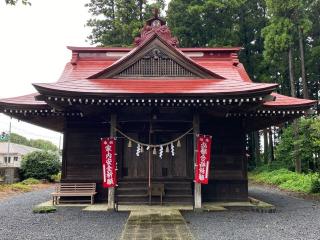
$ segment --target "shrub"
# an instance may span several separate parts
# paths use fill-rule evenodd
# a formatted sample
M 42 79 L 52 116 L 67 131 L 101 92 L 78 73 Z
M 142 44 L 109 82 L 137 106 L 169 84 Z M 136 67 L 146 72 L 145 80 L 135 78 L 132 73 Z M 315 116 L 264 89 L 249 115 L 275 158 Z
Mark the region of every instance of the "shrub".
M 61 172 L 58 172 L 60 173 L 51 176 L 51 181 L 54 182 L 60 182 L 61 178 Z
M 26 179 L 20 183 L 27 185 L 33 185 L 38 184 L 41 182 L 37 179 L 31 178 L 27 178 L 29 179 Z
M 295 170 L 295 162 L 294 160 L 297 156 L 301 161 L 302 171 L 306 173 L 310 171 L 316 172 L 320 167 L 318 161 L 320 160 L 315 158 L 318 156 L 320 151 L 320 120 L 317 118 L 302 118 L 297 121 L 297 130 L 294 130 L 293 124 L 289 125 L 288 127 L 283 129 L 280 140 L 279 144 L 275 147 L 275 155 L 276 161 L 272 163 L 274 168 L 279 167 L 283 167 L 293 171 Z
M 35 151 L 24 156 L 24 157 L 21 164 L 21 171 L 23 178 L 27 178 L 44 179 L 50 180 L 50 177 L 55 174 L 57 174 L 60 170 L 60 163 L 58 154 L 53 152 L 37 151 Z
M 56 207 L 52 206 L 41 206 L 33 208 L 33 213 L 49 213 L 54 212 L 56 211 Z
M 290 171 L 286 169 L 281 169 L 272 171 L 255 172 L 250 174 L 250 179 L 251 179 L 257 182 L 275 185 L 282 189 L 287 190 L 299 192 L 309 193 L 313 193 L 317 192 L 318 187 L 320 187 L 320 183 L 319 179 L 316 174 L 308 173 L 310 174 L 300 174 Z
M 296 174 L 296 176 L 291 178 L 284 182 L 279 185 L 279 188 L 291 191 L 307 193 L 311 193 L 311 189 L 312 175 L 302 175 Z
M 311 189 L 311 193 L 320 193 L 320 174 L 316 174 L 318 175 L 313 179 L 312 178 Z

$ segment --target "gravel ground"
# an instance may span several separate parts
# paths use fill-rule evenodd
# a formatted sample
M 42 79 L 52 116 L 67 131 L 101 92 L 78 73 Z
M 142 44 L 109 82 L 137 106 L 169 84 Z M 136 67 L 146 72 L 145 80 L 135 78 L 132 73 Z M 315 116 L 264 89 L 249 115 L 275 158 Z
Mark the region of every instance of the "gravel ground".
M 93 212 L 81 211 L 81 207 L 64 207 L 58 208 L 57 212 L 48 214 L 32 214 L 32 208 L 37 204 L 49 200 L 49 195 L 53 189 L 49 189 L 39 191 L 31 192 L 15 196 L 4 200 L 0 200 L 0 240 L 40 239 L 42 240 L 51 239 L 59 240 L 88 239 L 107 239 L 105 240 L 119 239 L 128 215 L 127 213 L 97 212 Z
M 191 223 L 189 225 L 194 236 L 199 240 L 206 239 L 220 240 L 225 239 L 230 240 L 234 239 L 239 240 L 243 239 L 248 240 L 296 239 L 307 240 L 320 240 L 320 203 L 288 196 L 284 193 L 277 191 L 277 190 L 254 186 L 250 188 L 250 195 L 257 198 L 273 204 L 277 207 L 277 213 L 261 213 L 242 211 L 234 211 L 202 213 L 186 212 L 183 214 L 186 220 Z M 48 200 L 51 189 L 21 194 L 4 200 L 0 200 L 0 240 L 23 239 L 39 239 L 43 240 L 50 239 L 66 239 L 70 240 L 77 239 L 105 239 L 110 240 L 119 238 L 127 218 L 128 213 L 96 212 L 91 212 L 81 211 L 81 207 L 64 207 L 58 208 L 57 212 L 49 214 L 32 214 L 32 208 L 37 204 Z
M 196 238 L 200 240 L 205 239 L 224 240 L 226 239 L 231 240 L 235 239 L 238 240 L 242 239 L 249 240 L 253 239 L 266 240 L 276 239 L 277 240 L 285 239 L 320 240 L 320 203 L 288 196 L 286 194 L 276 190 L 263 187 L 254 186 L 249 188 L 251 196 L 275 205 L 277 209 L 276 213 L 260 213 L 243 211 L 221 212 L 199 213 L 188 212 L 184 214 L 185 219 L 190 222 L 189 227 Z

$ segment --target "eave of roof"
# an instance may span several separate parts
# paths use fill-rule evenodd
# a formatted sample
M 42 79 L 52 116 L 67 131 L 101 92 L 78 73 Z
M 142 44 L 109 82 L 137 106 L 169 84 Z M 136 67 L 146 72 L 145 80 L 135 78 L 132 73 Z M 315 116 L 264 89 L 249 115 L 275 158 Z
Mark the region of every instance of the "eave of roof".
M 0 106 L 20 107 L 28 108 L 26 107 L 35 108 L 50 108 L 45 101 L 37 101 L 35 98 L 41 94 L 37 93 L 33 93 L 31 94 L 16 97 L 1 99 L 0 100 Z
M 106 95 L 123 94 L 127 95 L 134 94 L 148 94 L 193 95 L 208 95 L 212 96 L 231 95 L 245 95 L 266 92 L 266 94 L 270 93 L 279 85 L 275 84 L 254 83 L 248 82 L 241 82 L 233 80 L 197 79 L 115 79 L 82 79 L 82 80 L 58 82 L 56 83 L 42 83 L 34 84 L 35 88 L 42 94 L 45 94 L 70 95 L 70 96 L 83 94 L 92 95 Z
M 135 48 L 131 47 L 133 48 L 121 47 L 81 47 L 71 46 L 67 46 L 68 49 L 75 52 L 106 52 L 110 51 L 117 52 L 128 52 Z M 217 47 L 211 48 L 206 48 L 200 47 L 198 48 L 178 48 L 180 51 L 185 52 L 200 52 L 198 51 L 207 52 L 214 52 L 212 51 L 219 52 L 238 52 L 242 49 L 244 48 L 240 47 L 221 47 L 215 48 Z
M 283 95 L 276 93 L 272 93 L 272 97 L 273 95 L 275 97 L 275 101 L 269 101 L 264 103 L 263 106 L 264 107 L 270 109 L 281 109 L 294 108 L 298 108 L 302 107 L 309 108 L 313 107 L 317 102 L 317 101 L 305 99 L 296 98 Z

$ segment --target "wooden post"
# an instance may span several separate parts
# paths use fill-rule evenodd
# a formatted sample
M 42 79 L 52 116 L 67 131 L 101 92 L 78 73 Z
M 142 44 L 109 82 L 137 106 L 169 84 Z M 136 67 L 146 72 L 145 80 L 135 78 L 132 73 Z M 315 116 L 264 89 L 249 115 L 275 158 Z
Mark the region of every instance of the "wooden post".
M 114 208 L 115 190 L 112 186 L 112 188 L 108 188 L 108 208 L 109 210 L 113 210 Z M 110 123 L 110 137 L 115 137 L 116 135 L 116 129 L 115 131 L 116 126 L 116 122 L 117 118 L 116 114 L 111 114 Z
M 195 172 L 196 166 L 197 150 L 196 152 L 197 144 L 197 133 L 198 135 L 200 131 L 200 127 L 199 116 L 196 112 L 193 117 L 193 122 L 194 144 L 194 174 Z M 201 184 L 199 183 L 194 183 L 194 210 L 200 210 L 202 207 L 202 203 L 201 188 Z

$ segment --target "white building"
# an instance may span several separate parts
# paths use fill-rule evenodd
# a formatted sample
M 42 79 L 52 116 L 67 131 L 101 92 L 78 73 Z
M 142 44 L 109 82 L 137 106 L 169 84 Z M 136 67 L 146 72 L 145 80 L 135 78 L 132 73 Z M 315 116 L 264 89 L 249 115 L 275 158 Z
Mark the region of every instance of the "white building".
M 8 147 L 8 142 L 0 142 L 0 182 L 11 183 L 13 183 L 19 181 L 19 169 L 21 166 L 22 157 L 25 155 L 34 151 L 39 151 L 39 149 L 26 146 L 18 144 L 12 143 L 9 144 L 9 150 Z
M 8 152 L 8 142 L 0 142 L 0 166 L 1 168 L 6 167 L 11 167 L 20 168 L 21 166 L 21 161 L 23 156 L 31 152 L 35 151 L 39 151 L 40 149 L 35 148 L 18 144 L 12 143 L 9 144 L 10 148 Z

